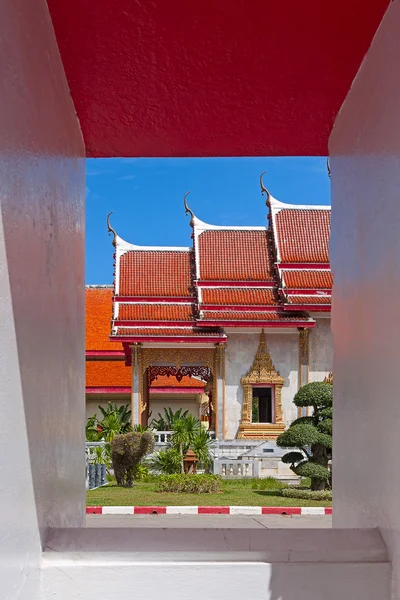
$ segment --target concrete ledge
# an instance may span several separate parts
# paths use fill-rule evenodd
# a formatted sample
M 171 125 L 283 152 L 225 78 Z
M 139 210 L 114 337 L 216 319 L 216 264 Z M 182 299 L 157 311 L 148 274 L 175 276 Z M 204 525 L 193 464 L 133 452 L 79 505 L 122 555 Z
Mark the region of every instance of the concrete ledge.
M 175 560 L 194 561 L 224 561 L 228 560 L 303 563 L 388 562 L 386 547 L 378 530 L 321 529 L 317 530 L 261 529 L 158 529 L 138 528 L 132 529 L 110 528 L 86 528 L 82 529 L 56 529 L 50 531 L 44 551 L 44 561 L 48 563 L 62 560 L 95 561 L 103 558 L 110 562 L 142 561 L 155 560 L 159 562 Z
M 41 600 L 96 600 L 100 598 L 130 600 L 138 594 L 147 600 L 197 600 L 225 598 L 233 600 L 322 600 L 390 600 L 390 567 L 384 543 L 378 530 L 351 530 L 165 529 L 59 529 L 50 532 L 43 556 L 41 574 Z

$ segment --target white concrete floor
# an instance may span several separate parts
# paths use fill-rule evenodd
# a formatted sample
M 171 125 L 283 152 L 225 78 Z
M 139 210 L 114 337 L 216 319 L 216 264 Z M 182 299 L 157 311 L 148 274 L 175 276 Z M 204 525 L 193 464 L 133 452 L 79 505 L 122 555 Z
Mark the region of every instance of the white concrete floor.
M 119 527 L 125 528 L 129 527 L 136 528 L 202 528 L 209 529 L 226 528 L 245 529 L 252 528 L 256 529 L 263 528 L 332 528 L 332 516 L 328 515 L 296 516 L 265 515 L 255 516 L 213 515 L 87 515 L 86 519 L 87 527 L 104 527 L 108 528 Z

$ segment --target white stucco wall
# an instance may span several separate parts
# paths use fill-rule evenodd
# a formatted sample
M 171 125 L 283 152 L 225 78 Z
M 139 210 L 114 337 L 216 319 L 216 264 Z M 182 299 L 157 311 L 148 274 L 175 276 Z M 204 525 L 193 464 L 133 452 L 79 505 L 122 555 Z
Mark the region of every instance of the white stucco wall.
M 83 142 L 66 81 L 46 3 L 42 0 L 4 0 L 1 5 L 0 32 L 0 70 L 2 74 L 0 124 L 0 326 L 1 334 L 0 357 L 0 436 L 2 447 L 0 454 L 0 563 L 1 597 L 10 600 L 36 600 L 39 596 L 37 581 L 40 541 L 49 526 L 74 526 L 84 523 L 84 199 L 85 181 Z
M 152 419 L 158 419 L 158 412 L 164 417 L 164 409 L 169 407 L 175 412 L 182 407 L 183 412 L 187 410 L 192 415 L 198 419 L 200 416 L 200 407 L 199 402 L 200 396 L 197 394 L 187 395 L 189 394 L 178 394 L 174 395 L 166 394 L 151 394 L 150 399 L 150 407 L 151 413 L 150 423 Z
M 260 339 L 260 333 L 235 333 L 229 332 L 226 353 L 226 439 L 232 439 L 236 437 L 241 417 L 241 409 L 243 401 L 243 389 L 240 383 L 241 377 L 246 374 L 253 363 Z M 289 422 L 297 417 L 296 408 L 293 404 L 293 397 L 297 390 L 298 382 L 298 333 L 279 334 L 266 332 L 266 341 L 273 363 L 285 381 L 282 391 L 282 397 L 283 415 L 285 422 Z
M 318 316 L 315 318 L 316 322 L 316 327 L 310 330 L 309 339 L 309 378 L 310 382 L 317 381 L 323 381 L 327 374 L 333 370 L 333 342 L 331 330 L 331 318 L 322 318 Z
M 400 508 L 399 457 L 400 392 L 399 375 L 400 353 L 400 321 L 399 317 L 400 293 L 400 75 L 400 1 L 391 3 L 336 121 L 330 140 L 332 179 L 332 223 L 331 256 L 335 280 L 333 304 L 334 368 L 334 526 L 339 527 L 380 527 L 392 557 L 394 569 L 393 598 L 400 598 Z
M 131 400 L 131 394 L 110 394 L 106 396 L 106 399 L 104 399 L 104 395 L 90 394 L 86 394 L 86 419 L 93 416 L 95 414 L 97 414 L 98 418 L 101 418 L 101 413 L 99 409 L 99 405 L 106 409 L 108 405 L 108 400 L 112 403 L 116 403 L 118 407 L 125 405 L 129 405 L 130 408 Z

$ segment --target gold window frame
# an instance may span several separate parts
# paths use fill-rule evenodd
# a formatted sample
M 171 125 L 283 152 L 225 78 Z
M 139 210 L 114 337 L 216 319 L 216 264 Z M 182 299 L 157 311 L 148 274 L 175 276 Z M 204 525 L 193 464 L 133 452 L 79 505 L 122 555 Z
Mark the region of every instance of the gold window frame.
M 257 439 L 268 439 L 275 440 L 285 429 L 285 423 L 283 422 L 282 405 L 282 388 L 284 384 L 284 379 L 275 368 L 266 344 L 264 330 L 262 330 L 259 344 L 254 361 L 250 369 L 246 375 L 242 377 L 241 384 L 243 387 L 243 400 L 241 420 L 239 427 L 238 438 Z M 251 419 L 252 409 L 253 387 L 261 384 L 273 387 L 273 401 L 274 423 L 252 423 Z

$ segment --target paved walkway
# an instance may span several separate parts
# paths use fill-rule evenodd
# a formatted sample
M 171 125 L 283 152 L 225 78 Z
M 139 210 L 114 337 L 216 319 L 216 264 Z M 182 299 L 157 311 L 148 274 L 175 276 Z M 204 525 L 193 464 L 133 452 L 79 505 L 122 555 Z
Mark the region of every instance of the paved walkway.
M 332 528 L 332 519 L 331 515 L 295 516 L 263 515 L 255 516 L 213 515 L 87 515 L 86 520 L 88 527 L 159 528 L 210 528 L 214 529 L 223 528 L 236 528 L 240 529 L 255 528 Z

